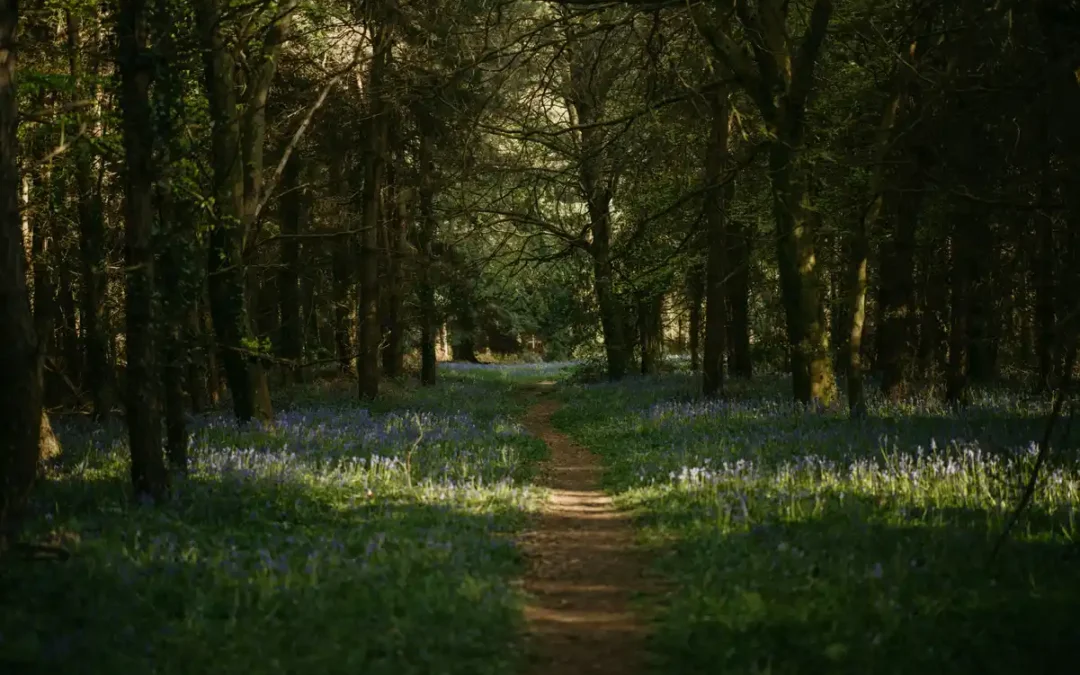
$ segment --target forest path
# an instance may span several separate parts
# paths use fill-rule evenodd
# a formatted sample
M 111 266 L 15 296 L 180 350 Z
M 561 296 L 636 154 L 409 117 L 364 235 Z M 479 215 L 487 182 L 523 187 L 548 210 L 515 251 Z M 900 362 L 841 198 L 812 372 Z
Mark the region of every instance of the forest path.
M 598 458 L 553 428 L 551 418 L 561 403 L 542 394 L 523 419 L 524 426 L 549 446 L 552 455 L 540 468 L 540 483 L 552 492 L 524 539 L 524 548 L 530 564 L 523 585 L 530 598 L 526 609 L 530 673 L 568 675 L 591 673 L 631 674 L 644 672 L 646 629 L 643 621 L 630 610 L 633 595 L 647 590 L 647 580 L 643 578 L 644 562 L 634 543 L 634 534 L 628 515 L 615 509 L 610 497 L 599 487 L 602 469 Z

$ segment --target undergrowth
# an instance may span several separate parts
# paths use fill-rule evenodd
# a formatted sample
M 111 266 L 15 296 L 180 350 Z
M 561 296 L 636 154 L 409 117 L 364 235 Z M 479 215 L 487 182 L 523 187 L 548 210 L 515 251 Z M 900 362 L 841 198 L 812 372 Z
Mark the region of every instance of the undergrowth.
M 1080 473 L 1072 459 L 1078 435 L 1065 441 L 1036 496 L 1034 506 L 996 560 L 989 554 L 1032 466 L 1048 405 L 1043 401 L 1014 393 L 983 392 L 972 407 L 957 413 L 929 401 L 914 400 L 898 406 L 876 402 L 867 421 L 852 421 L 840 410 L 808 410 L 788 402 L 785 384 L 774 377 L 760 383 L 733 383 L 726 401 L 698 401 L 693 378 L 684 375 L 564 388 L 565 405 L 555 417 L 556 424 L 604 457 L 608 485 L 621 507 L 635 510 L 645 544 L 653 548 L 668 590 L 653 644 L 662 673 L 1035 673 L 1072 661 L 1072 648 L 1080 634 L 1072 614 L 1080 599 L 1078 504 Z

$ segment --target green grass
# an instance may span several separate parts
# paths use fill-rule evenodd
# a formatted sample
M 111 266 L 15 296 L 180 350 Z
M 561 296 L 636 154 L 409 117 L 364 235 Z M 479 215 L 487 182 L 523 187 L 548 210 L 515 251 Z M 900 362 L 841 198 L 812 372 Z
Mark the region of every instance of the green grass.
M 177 484 L 168 503 L 142 506 L 129 501 L 124 430 L 63 421 L 56 423 L 66 449 L 62 465 L 34 492 L 35 535 L 64 538 L 74 555 L 66 562 L 6 561 L 0 572 L 0 672 L 141 673 L 251 673 L 479 674 L 516 672 L 520 663 L 521 597 L 512 584 L 523 568 L 513 540 L 541 493 L 527 485 L 533 466 L 547 450 L 512 421 L 523 405 L 510 380 L 448 372 L 434 390 L 398 385 L 370 412 L 354 404 L 351 387 L 323 383 L 291 392 L 278 402 L 283 411 L 271 429 L 239 428 L 225 416 L 204 418 L 193 428 L 193 476 Z
M 1074 614 L 1080 603 L 1080 550 L 1076 542 L 1080 473 L 1071 462 L 1056 463 L 1037 495 L 1035 506 L 995 561 L 989 553 L 1034 458 L 1028 442 L 1041 436 L 1045 403 L 1011 394 L 983 394 L 973 408 L 959 415 L 918 400 L 902 406 L 874 405 L 870 420 L 854 423 L 838 412 L 809 412 L 784 403 L 784 384 L 774 380 L 752 385 L 736 384 L 727 403 L 693 401 L 694 381 L 683 375 L 655 380 L 563 388 L 564 405 L 555 424 L 604 456 L 607 486 L 622 507 L 635 510 L 643 542 L 654 550 L 657 569 L 668 582 L 653 643 L 659 673 L 1036 673 L 1073 661 L 1079 631 Z

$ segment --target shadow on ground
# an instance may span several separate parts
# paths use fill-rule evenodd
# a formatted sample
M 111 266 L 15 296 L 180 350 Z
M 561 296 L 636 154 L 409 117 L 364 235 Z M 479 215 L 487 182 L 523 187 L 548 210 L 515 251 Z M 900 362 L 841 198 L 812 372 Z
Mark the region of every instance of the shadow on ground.
M 372 495 L 253 480 L 191 481 L 178 485 L 178 499 L 155 507 L 128 504 L 124 480 L 89 477 L 45 483 L 36 494 L 38 504 L 63 503 L 64 511 L 50 526 L 69 535 L 74 555 L 65 563 L 7 561 L 0 569 L 0 668 L 4 673 L 73 672 L 100 675 L 155 673 L 498 673 L 512 667 L 519 649 L 520 604 L 508 581 L 520 572 L 521 560 L 508 538 L 523 516 L 511 507 L 425 503 L 417 494 Z

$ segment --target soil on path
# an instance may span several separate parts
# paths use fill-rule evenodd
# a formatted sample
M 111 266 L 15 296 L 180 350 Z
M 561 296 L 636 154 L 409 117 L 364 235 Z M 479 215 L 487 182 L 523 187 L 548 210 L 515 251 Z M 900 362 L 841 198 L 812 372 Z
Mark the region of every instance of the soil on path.
M 526 613 L 531 674 L 575 675 L 581 673 L 631 674 L 644 672 L 645 623 L 630 610 L 634 594 L 646 590 L 643 561 L 634 544 L 634 534 L 627 515 L 616 510 L 609 496 L 600 487 L 601 467 L 598 458 L 553 428 L 549 419 L 561 404 L 544 397 L 530 409 L 524 421 L 526 428 L 550 447 L 551 458 L 541 466 L 541 482 L 552 494 L 523 540 L 529 568 L 523 585 L 530 598 Z

